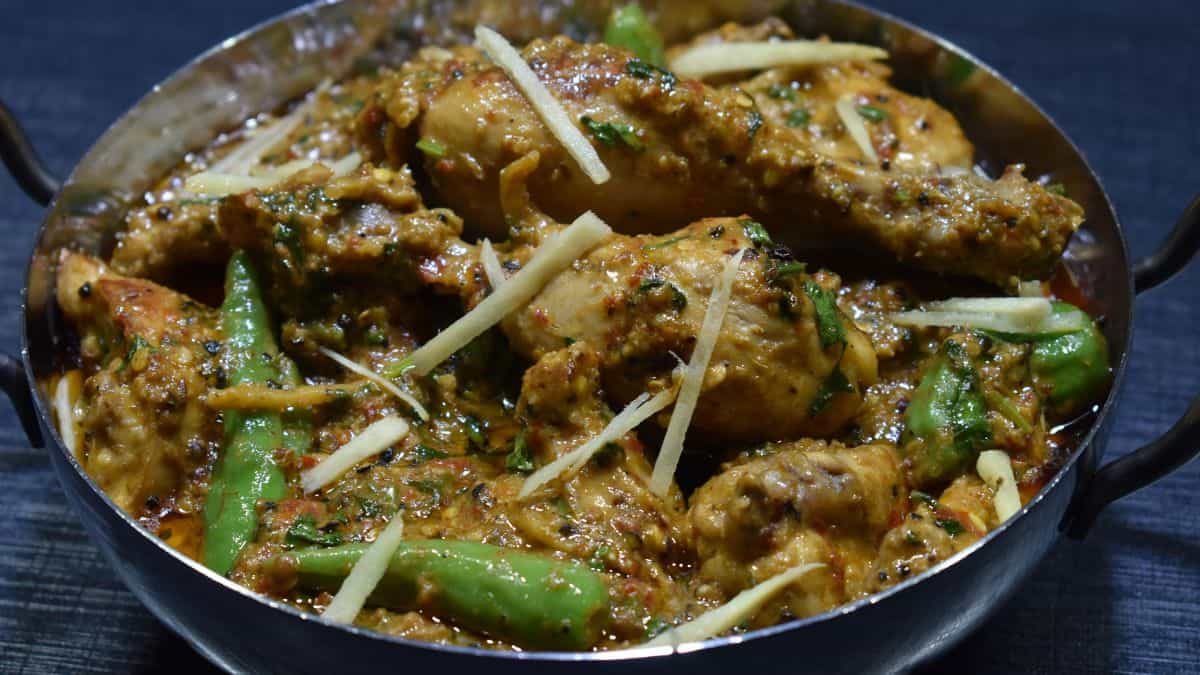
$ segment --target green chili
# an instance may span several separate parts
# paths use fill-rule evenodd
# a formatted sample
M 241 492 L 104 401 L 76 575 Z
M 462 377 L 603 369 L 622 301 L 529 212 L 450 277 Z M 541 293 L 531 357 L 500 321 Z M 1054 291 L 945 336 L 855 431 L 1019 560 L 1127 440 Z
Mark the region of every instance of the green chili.
M 1060 335 L 1043 337 L 1034 340 L 1029 363 L 1035 387 L 1044 394 L 1051 409 L 1058 416 L 1068 416 L 1078 412 L 1091 403 L 1103 392 L 1110 378 L 1110 368 L 1106 340 L 1094 322 L 1081 310 L 1065 302 L 1055 302 L 1052 309 L 1055 316 L 1075 315 L 1087 322 L 1086 328 Z
M 604 43 L 629 49 L 643 61 L 656 66 L 662 66 L 665 62 L 665 49 L 663 39 L 651 23 L 640 6 L 635 3 L 614 9 L 608 20 L 604 33 Z
M 1066 302 L 1056 301 L 1052 303 L 1053 316 L 1075 320 L 1067 323 L 1083 327 L 1076 330 L 1059 334 L 1019 333 L 1003 333 L 987 332 L 992 337 L 1011 342 L 1030 342 L 1032 347 L 1029 363 L 1034 385 L 1043 396 L 1054 414 L 1060 417 L 1068 417 L 1094 401 L 1104 390 L 1110 379 L 1109 357 L 1105 338 L 1096 325 L 1085 312 Z
M 987 407 L 979 382 L 979 377 L 964 347 L 953 340 L 947 340 L 921 380 L 905 413 L 906 431 L 905 451 L 911 455 L 913 479 L 917 485 L 926 485 L 947 480 L 971 465 L 978 454 L 990 441 L 991 430 L 987 415 Z
M 1013 401 L 1003 394 L 989 387 L 985 392 L 985 397 L 990 407 L 998 412 L 1006 419 L 1013 423 L 1020 431 L 1028 433 L 1033 431 L 1033 426 L 1024 416 L 1021 411 Z
M 951 537 L 955 537 L 964 532 L 965 529 L 959 520 L 951 518 L 947 518 L 943 519 L 936 519 L 935 524 L 947 532 Z
M 204 509 L 205 538 L 203 555 L 206 566 L 221 574 L 227 574 L 234 566 L 245 544 L 253 538 L 258 527 L 257 506 L 260 500 L 280 500 L 285 494 L 285 479 L 274 459 L 275 449 L 286 446 L 283 421 L 278 413 L 229 411 L 224 412 L 225 442 L 214 470 Z M 246 253 L 238 250 L 231 258 L 227 267 L 225 298 L 220 310 L 220 326 L 223 337 L 229 384 L 278 382 L 297 377 L 293 366 L 279 367 L 285 361 L 278 353 L 257 275 Z M 306 434 L 292 435 L 290 441 L 297 447 L 305 442 Z
M 609 595 L 603 577 L 577 561 L 566 561 L 471 541 L 413 540 L 403 542 L 391 559 L 385 574 L 369 599 L 372 603 L 402 610 L 419 610 L 442 616 L 462 626 L 527 648 L 574 650 L 588 649 L 599 641 L 609 614 Z M 367 548 L 366 544 L 350 544 L 339 547 L 298 550 L 284 553 L 269 563 L 278 569 L 296 572 L 298 584 L 305 589 L 335 591 Z

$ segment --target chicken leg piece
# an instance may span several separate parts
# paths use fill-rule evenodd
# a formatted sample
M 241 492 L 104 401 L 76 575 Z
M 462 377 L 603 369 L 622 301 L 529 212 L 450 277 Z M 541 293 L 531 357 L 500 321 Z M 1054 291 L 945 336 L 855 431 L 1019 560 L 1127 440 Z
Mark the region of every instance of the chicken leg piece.
M 594 185 L 563 150 L 506 75 L 471 48 L 428 53 L 384 80 L 358 116 L 358 135 L 373 160 L 397 163 L 421 160 L 412 144 L 425 139 L 423 165 L 441 200 L 482 233 L 501 238 L 509 225 L 500 198 L 500 173 L 509 164 L 536 151 L 541 160 L 527 182 L 534 203 L 554 219 L 567 222 L 588 208 L 624 233 L 664 233 L 704 217 L 745 213 L 771 226 L 780 240 L 796 249 L 854 246 L 886 251 L 902 262 L 939 272 L 979 277 L 998 284 L 1047 276 L 1083 217 L 1079 205 L 1023 178 L 1020 167 L 1011 167 L 996 182 L 973 174 L 907 173 L 819 152 L 809 137 L 760 112 L 753 97 L 734 87 L 716 88 L 649 67 L 622 49 L 600 44 L 582 44 L 560 37 L 532 42 L 522 50 L 524 58 L 590 138 L 613 175 L 605 185 Z

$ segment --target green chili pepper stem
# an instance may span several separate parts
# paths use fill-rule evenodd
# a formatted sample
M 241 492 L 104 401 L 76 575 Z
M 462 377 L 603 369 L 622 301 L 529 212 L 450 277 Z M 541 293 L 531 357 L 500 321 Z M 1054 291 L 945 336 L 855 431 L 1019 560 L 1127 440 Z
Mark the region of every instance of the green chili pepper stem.
M 575 650 L 590 648 L 598 641 L 608 616 L 609 596 L 603 577 L 579 562 L 557 560 L 539 555 L 471 541 L 412 540 L 404 542 L 390 560 L 387 571 L 369 601 L 397 609 L 418 609 L 438 614 L 460 625 L 528 648 Z M 366 549 L 366 544 L 350 544 L 338 547 L 295 550 L 281 555 L 272 563 L 296 570 L 299 586 L 316 590 L 336 590 Z
M 224 416 L 225 442 L 215 468 L 204 508 L 204 563 L 219 574 L 227 574 L 233 568 L 245 544 L 252 540 L 258 528 L 258 501 L 281 499 L 285 493 L 285 478 L 273 459 L 276 448 L 287 446 L 302 452 L 308 441 L 307 426 L 290 428 L 285 442 L 285 429 L 279 414 L 262 412 L 246 413 L 230 410 Z M 293 382 L 300 379 L 293 365 L 279 357 L 257 275 L 246 254 L 240 251 L 232 255 L 227 268 L 225 300 L 220 309 L 220 325 L 224 340 L 230 385 L 271 380 Z

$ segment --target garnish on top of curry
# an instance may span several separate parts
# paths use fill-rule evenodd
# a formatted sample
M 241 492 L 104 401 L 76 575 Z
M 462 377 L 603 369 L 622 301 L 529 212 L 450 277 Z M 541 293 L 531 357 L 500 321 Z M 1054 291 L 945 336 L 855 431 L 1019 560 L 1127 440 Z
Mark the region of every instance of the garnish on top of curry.
M 1073 430 L 1107 391 L 1110 375 L 1105 340 L 1059 260 L 1084 213 L 1063 191 L 1008 168 L 996 179 L 975 168 L 974 149 L 949 111 L 889 85 L 886 52 L 872 47 L 797 39 L 780 19 L 721 28 L 666 47 L 639 7 L 616 9 L 601 43 L 549 36 L 518 48 L 481 26 L 476 44 L 422 48 L 409 60 L 323 84 L 278 114 L 259 114 L 185 159 L 133 208 L 107 260 L 65 250 L 58 261 L 57 304 L 80 338 L 75 367 L 48 383 L 63 439 L 116 504 L 176 549 L 248 588 L 334 620 L 421 640 L 507 649 L 594 650 L 698 640 L 814 615 L 902 582 L 956 554 L 1014 515 L 1049 480 L 1074 445 Z

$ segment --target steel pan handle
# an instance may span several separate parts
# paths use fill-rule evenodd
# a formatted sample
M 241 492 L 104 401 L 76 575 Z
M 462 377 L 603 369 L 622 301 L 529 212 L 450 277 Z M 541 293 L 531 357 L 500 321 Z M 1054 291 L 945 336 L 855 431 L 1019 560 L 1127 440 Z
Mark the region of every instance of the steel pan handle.
M 7 106 L 0 102 L 0 157 L 20 187 L 35 201 L 44 206 L 49 204 L 60 188 L 60 183 L 46 167 L 34 149 L 28 137 Z M 41 448 L 43 440 L 31 388 L 20 360 L 6 353 L 0 353 L 0 386 L 10 399 L 32 446 Z
M 20 360 L 10 355 L 0 352 L 0 387 L 8 396 L 19 418 L 32 447 L 43 447 L 43 439 L 33 398 L 33 393 Z
M 1099 514 L 1108 504 L 1159 479 L 1185 464 L 1200 454 L 1200 397 L 1196 397 L 1183 416 L 1163 435 L 1146 445 L 1101 467 L 1086 485 L 1069 510 L 1065 527 L 1067 535 L 1077 539 L 1085 536 Z M 1136 263 L 1133 268 L 1135 291 L 1140 294 L 1167 281 L 1186 266 L 1200 250 L 1200 194 L 1184 212 L 1172 232 L 1156 252 Z
M 47 206 L 60 189 L 61 183 L 46 167 L 34 149 L 27 135 L 7 106 L 0 102 L 0 157 L 18 184 L 30 198 L 43 206 Z

